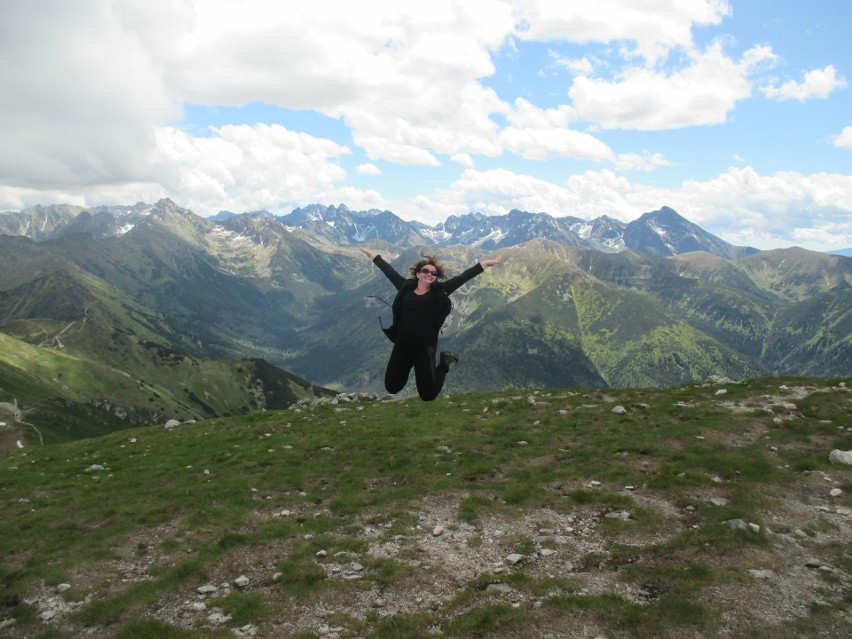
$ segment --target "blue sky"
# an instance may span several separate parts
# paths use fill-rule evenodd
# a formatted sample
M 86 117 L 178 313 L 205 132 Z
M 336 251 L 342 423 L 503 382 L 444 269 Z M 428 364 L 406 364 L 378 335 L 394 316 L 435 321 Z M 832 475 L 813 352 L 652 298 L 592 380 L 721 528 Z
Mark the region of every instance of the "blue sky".
M 562 0 L 431 0 L 426 4 L 383 0 L 298 2 L 291 0 L 36 0 L 0 3 L 0 79 L 6 89 L 0 101 L 0 210 L 16 210 L 39 204 L 127 204 L 167 197 L 201 215 L 266 209 L 280 214 L 313 203 L 384 209 L 431 224 L 472 211 L 499 215 L 514 208 L 590 219 L 604 214 L 625 221 L 666 205 L 729 242 L 766 249 L 796 245 L 820 251 L 852 247 L 852 67 L 848 35 L 852 30 L 852 6 L 846 1 L 601 0 L 585 3 Z

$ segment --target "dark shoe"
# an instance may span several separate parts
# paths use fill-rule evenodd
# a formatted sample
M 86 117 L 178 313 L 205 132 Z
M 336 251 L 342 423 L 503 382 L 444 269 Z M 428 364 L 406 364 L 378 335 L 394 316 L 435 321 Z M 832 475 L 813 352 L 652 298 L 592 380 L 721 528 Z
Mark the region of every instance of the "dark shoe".
M 440 353 L 440 362 L 438 367 L 445 372 L 449 372 L 450 366 L 460 360 L 455 354 L 445 351 Z

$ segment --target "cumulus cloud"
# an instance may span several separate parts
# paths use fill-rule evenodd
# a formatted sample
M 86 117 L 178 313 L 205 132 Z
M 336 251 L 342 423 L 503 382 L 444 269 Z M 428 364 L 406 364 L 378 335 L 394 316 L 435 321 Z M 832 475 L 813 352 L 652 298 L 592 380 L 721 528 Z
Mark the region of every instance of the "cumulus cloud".
M 852 229 L 848 222 L 852 213 L 852 175 L 821 173 L 807 175 L 792 170 L 763 176 L 750 167 L 729 169 L 715 178 L 707 181 L 686 180 L 677 189 L 635 188 L 628 196 L 628 200 L 641 208 L 658 206 L 660 202 L 667 202 L 687 218 L 733 243 L 765 249 L 796 245 L 811 249 L 827 245 L 836 248 L 844 248 L 852 244 Z M 810 228 L 813 232 L 810 241 L 800 232 Z M 817 236 L 824 238 L 826 243 L 812 241 Z
M 852 229 L 848 221 L 852 212 L 852 176 L 833 174 L 806 175 L 795 172 L 781 172 L 771 175 L 761 175 L 751 168 L 731 168 L 709 181 L 686 180 L 679 187 L 661 188 L 633 182 L 607 168 L 571 176 L 562 184 L 556 184 L 503 169 L 488 171 L 465 170 L 449 188 L 437 191 L 432 197 L 420 197 L 414 207 L 406 211 L 417 219 L 432 223 L 445 219 L 448 215 L 477 211 L 489 214 L 504 214 L 513 208 L 559 216 L 570 215 L 591 219 L 605 214 L 626 223 L 667 203 L 688 219 L 732 243 L 766 249 L 797 245 L 818 250 L 824 247 L 845 248 L 852 245 Z
M 732 13 L 724 0 L 604 0 L 582 3 L 559 0 L 433 0 L 427 4 L 382 0 L 328 4 L 286 0 L 91 0 L 81 1 L 1 2 L 0 79 L 5 90 L 0 101 L 0 209 L 59 201 L 87 205 L 155 200 L 166 195 L 201 214 L 229 210 L 285 210 L 312 202 L 343 202 L 355 208 L 389 208 L 412 217 L 432 216 L 434 221 L 473 209 L 496 213 L 513 208 L 592 217 L 605 213 L 624 220 L 668 202 L 716 230 L 727 224 L 745 239 L 752 228 L 773 239 L 843 238 L 850 190 L 842 175 L 789 173 L 761 176 L 746 168 L 729 170 L 715 179 L 664 189 L 631 182 L 615 171 L 650 171 L 671 165 L 664 154 L 641 143 L 620 149 L 616 130 L 656 131 L 728 122 L 737 104 L 753 95 L 756 86 L 773 101 L 832 96 L 847 83 L 833 65 L 807 72 L 800 82 L 765 81 L 764 71 L 779 60 L 769 45 L 753 46 L 736 59 L 718 42 L 696 46 L 694 29 L 719 25 Z M 455 181 L 434 192 L 391 203 L 378 191 L 350 187 L 340 160 L 352 146 L 367 157 L 354 171 L 383 180 L 379 161 L 460 171 Z M 251 103 L 322 114 L 339 125 L 331 140 L 270 123 L 225 124 L 200 132 L 183 122 L 183 107 L 242 106 Z M 497 80 L 499 53 L 524 57 L 528 44 L 553 51 L 544 63 L 568 78 L 546 96 L 506 91 Z M 505 156 L 518 171 L 474 169 Z M 852 126 L 832 140 L 839 148 L 852 148 Z M 548 179 L 528 174 L 547 161 Z M 553 179 L 554 167 L 566 167 L 562 183 Z M 574 46 L 594 42 L 591 51 Z
M 573 211 L 578 200 L 572 193 L 559 185 L 534 177 L 503 169 L 484 171 L 467 169 L 447 188 L 439 189 L 432 195 L 418 197 L 409 203 L 402 204 L 403 217 L 407 216 L 432 224 L 445 220 L 450 215 L 464 214 L 473 211 L 489 214 L 503 214 L 514 208 L 537 212 L 548 212 L 559 215 Z
M 177 128 L 167 127 L 157 130 L 158 180 L 196 212 L 206 215 L 219 209 L 211 210 L 211 203 L 227 203 L 232 210 L 245 210 L 293 208 L 306 201 L 315 201 L 325 195 L 333 193 L 346 174 L 336 161 L 340 156 L 351 152 L 348 148 L 332 141 L 289 130 L 279 125 L 229 125 L 211 129 L 211 137 L 194 137 Z
M 154 148 L 154 127 L 181 113 L 162 78 L 160 62 L 143 40 L 128 36 L 128 19 L 142 20 L 142 16 L 129 16 L 107 3 L 69 3 L 57 0 L 36 3 L 0 2 L 0 22 L 5 26 L 0 43 L 0 83 L 4 95 L 1 101 L 0 134 L 5 149 L 0 156 L 0 177 L 4 183 L 21 187 L 70 189 L 80 185 L 135 181 L 147 178 L 149 152 Z
M 816 69 L 806 73 L 801 83 L 792 80 L 785 82 L 779 86 L 768 86 L 763 88 L 764 94 L 771 98 L 781 101 L 792 100 L 803 102 L 810 99 L 826 99 L 833 91 L 847 87 L 847 83 L 845 78 L 837 73 L 836 69 L 831 64 L 823 69 Z
M 690 49 L 693 45 L 692 30 L 694 26 L 716 25 L 731 12 L 725 0 L 647 0 L 639 3 L 628 0 L 598 0 L 594 2 L 566 2 L 562 0 L 532 0 L 524 3 L 522 14 L 527 27 L 520 34 L 524 39 L 545 41 L 562 39 L 580 43 L 599 42 L 604 43 L 617 42 L 634 44 L 625 50 L 626 55 L 642 57 L 649 65 L 654 65 L 676 47 Z
M 451 156 L 451 160 L 467 168 L 474 168 L 475 164 L 474 160 L 469 154 L 465 153 L 456 153 Z
M 566 58 L 554 52 L 551 52 L 551 58 L 556 65 L 564 68 L 577 75 L 587 76 L 592 75 L 595 69 L 595 64 L 593 60 L 588 57 L 578 58 Z
M 543 160 L 553 157 L 568 157 L 596 161 L 611 159 L 615 156 L 608 146 L 590 134 L 570 129 L 569 124 L 574 117 L 572 108 L 565 106 L 556 108 L 542 109 L 519 97 L 515 103 L 513 111 L 506 116 L 510 125 L 500 131 L 499 138 L 502 148 L 528 159 Z
M 356 171 L 360 174 L 368 176 L 376 176 L 381 175 L 382 172 L 380 168 L 375 165 L 371 163 L 364 163 L 356 167 Z
M 462 3 L 439 1 L 426 4 L 380 1 L 365 3 L 338 3 L 332 12 L 322 3 L 286 2 L 198 3 L 198 27 L 188 40 L 171 78 L 175 91 L 189 101 L 219 104 L 241 104 L 247 97 L 292 109 L 311 108 L 343 121 L 351 128 L 353 140 L 374 160 L 382 159 L 402 164 L 439 165 L 436 155 L 462 152 L 495 155 L 500 152 L 494 141 L 496 126 L 489 115 L 507 109 L 494 92 L 481 84 L 480 79 L 495 73 L 490 51 L 502 44 L 513 29 L 514 21 L 510 5 L 498 0 L 480 0 Z
M 840 148 L 848 149 L 852 149 L 852 126 L 846 126 L 841 132 L 841 133 L 834 138 L 834 145 Z
M 719 124 L 725 122 L 738 101 L 750 96 L 752 91 L 748 76 L 759 65 L 775 57 L 768 47 L 757 47 L 748 51 L 740 62 L 736 62 L 726 55 L 720 42 L 716 42 L 703 52 L 692 52 L 690 65 L 672 72 L 638 67 L 629 68 L 619 77 L 613 80 L 581 76 L 573 81 L 569 94 L 573 101 L 578 117 L 611 128 L 646 130 L 665 130 L 697 125 Z

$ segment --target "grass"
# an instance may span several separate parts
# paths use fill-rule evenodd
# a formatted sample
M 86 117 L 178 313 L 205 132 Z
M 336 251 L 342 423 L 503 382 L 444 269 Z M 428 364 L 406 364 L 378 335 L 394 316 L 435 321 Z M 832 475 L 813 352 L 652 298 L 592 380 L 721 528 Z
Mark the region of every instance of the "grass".
M 852 435 L 837 425 L 849 422 L 848 393 L 817 393 L 807 398 L 795 420 L 776 423 L 769 412 L 732 412 L 712 395 L 716 388 L 691 385 L 672 389 L 538 392 L 534 406 L 525 391 L 448 396 L 428 404 L 415 399 L 331 405 L 206 421 L 172 430 L 137 428 L 100 437 L 7 453 L 0 457 L 0 618 L 16 619 L 10 637 L 70 637 L 83 628 L 97 628 L 106 637 L 228 636 L 231 629 L 250 624 L 284 636 L 316 637 L 317 619 L 298 613 L 314 606 L 343 612 L 379 597 L 386 603 L 337 620 L 354 637 L 432 637 L 437 630 L 450 637 L 536 637 L 549 628 L 577 629 L 583 621 L 605 627 L 615 636 L 710 636 L 737 614 L 708 594 L 712 588 L 736 588 L 741 582 L 733 567 L 753 561 L 779 562 L 765 527 L 812 530 L 807 549 L 813 555 L 822 547 L 839 572 L 818 582 L 828 607 L 814 608 L 816 627 L 833 628 L 850 582 L 841 545 L 818 541 L 816 531 L 835 528 L 815 514 L 811 521 L 775 523 L 766 513 L 778 495 L 802 494 L 806 503 L 822 497 L 803 487 L 811 471 L 826 472 L 848 487 L 850 471 L 827 464 L 828 450 L 852 448 Z M 233 618 L 224 628 L 207 627 L 204 616 L 157 618 L 155 611 L 197 598 L 198 586 L 230 582 L 242 572 L 253 575 L 249 588 L 220 590 L 206 601 Z M 73 584 L 64 597 L 77 603 L 62 625 L 41 622 L 39 602 L 59 583 Z M 779 380 L 756 380 L 737 386 L 725 399 L 758 406 L 763 396 L 778 392 Z M 605 574 L 613 592 L 581 593 L 584 579 Z M 541 529 L 554 528 L 566 541 L 550 541 L 539 547 L 531 540 Z M 760 534 L 721 524 L 737 518 L 762 526 Z M 528 557 L 522 564 L 492 572 L 513 551 Z M 475 575 L 451 564 L 453 553 L 477 564 Z M 500 595 L 486 588 L 489 583 L 506 583 L 514 594 Z M 629 511 L 628 521 L 604 519 L 609 511 Z M 140 578 L 121 581 L 124 566 L 132 566 Z M 436 523 L 449 528 L 441 538 L 430 535 Z M 615 403 L 629 408 L 624 416 L 610 412 Z M 624 587 L 646 595 L 624 598 Z

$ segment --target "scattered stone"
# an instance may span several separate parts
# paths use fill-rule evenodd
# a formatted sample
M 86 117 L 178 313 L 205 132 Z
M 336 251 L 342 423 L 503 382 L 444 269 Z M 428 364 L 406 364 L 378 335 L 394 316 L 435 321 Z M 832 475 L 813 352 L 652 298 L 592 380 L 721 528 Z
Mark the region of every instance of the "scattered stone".
M 727 520 L 722 523 L 726 525 L 733 530 L 737 530 L 739 529 L 743 530 L 747 529 L 748 525 L 744 520 L 740 519 L 730 519 L 732 520 Z
M 87 468 L 84 472 L 90 473 L 95 472 L 100 472 L 105 470 L 105 466 L 98 464 L 93 464 Z
M 589 484 L 590 487 L 598 487 L 602 485 L 600 481 L 595 480 L 591 480 Z
M 842 489 L 838 488 L 833 488 L 835 489 L 830 490 L 829 494 L 833 497 L 839 497 L 843 495 L 843 493 Z
M 852 450 L 847 451 L 837 450 L 832 450 L 829 456 L 829 461 L 832 463 L 836 463 L 848 465 L 852 465 Z
M 725 395 L 729 392 L 728 391 L 727 389 L 720 389 L 715 392 L 716 397 L 717 396 Z
M 608 512 L 603 516 L 607 519 L 626 521 L 630 519 L 630 513 L 626 511 L 615 511 L 613 512 Z
M 315 557 L 319 559 L 323 559 L 327 557 L 327 551 L 323 549 L 324 550 L 319 550 L 315 555 Z
M 442 526 L 437 526 L 433 529 L 432 534 L 433 537 L 438 537 L 444 534 L 445 530 L 446 529 Z
M 246 575 L 242 575 L 234 580 L 234 585 L 241 589 L 245 588 L 250 584 L 250 580 Z
M 199 594 L 204 595 L 216 593 L 218 590 L 217 586 L 208 584 L 200 587 L 195 591 Z
M 524 561 L 525 556 L 517 553 L 513 553 L 507 556 L 505 561 L 510 565 L 516 565 Z
M 760 526 L 754 523 L 748 523 L 748 527 L 750 531 L 756 534 L 760 532 L 761 528 Z
M 709 501 L 712 505 L 719 507 L 723 507 L 727 505 L 728 501 L 726 499 L 714 497 L 715 498 L 710 498 Z
M 773 578 L 775 574 L 772 570 L 766 569 L 751 569 L 747 572 L 757 579 L 765 580 L 769 580 Z
M 71 589 L 71 585 L 67 583 L 62 583 L 56 586 L 56 592 L 59 593 L 63 593 Z
M 165 422 L 164 427 L 165 429 L 170 430 L 180 425 L 180 421 L 173 419 L 169 419 L 169 420 Z
M 517 590 L 508 584 L 504 583 L 493 583 L 486 586 L 486 591 L 494 592 L 507 593 L 511 593 Z
M 625 414 L 628 412 L 626 408 L 624 406 L 618 405 L 613 408 L 611 412 L 617 414 Z
M 213 624 L 220 625 L 224 624 L 231 620 L 231 616 L 225 614 L 219 611 L 211 613 L 207 618 L 209 622 Z
M 805 566 L 809 568 L 817 569 L 821 567 L 823 565 L 822 562 L 817 559 L 810 559 L 805 562 Z

